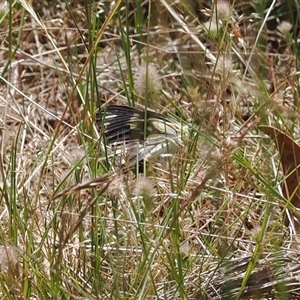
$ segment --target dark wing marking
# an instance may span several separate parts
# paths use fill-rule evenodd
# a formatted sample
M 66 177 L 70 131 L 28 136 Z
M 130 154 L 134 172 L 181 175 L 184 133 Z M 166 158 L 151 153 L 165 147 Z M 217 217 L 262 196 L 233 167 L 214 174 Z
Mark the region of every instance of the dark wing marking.
M 107 139 L 108 143 L 114 143 L 112 142 L 135 140 L 143 139 L 144 125 L 144 112 L 131 107 L 115 105 L 111 105 L 101 112 L 103 113 L 97 115 L 97 123 L 99 127 L 104 126 L 104 133 Z

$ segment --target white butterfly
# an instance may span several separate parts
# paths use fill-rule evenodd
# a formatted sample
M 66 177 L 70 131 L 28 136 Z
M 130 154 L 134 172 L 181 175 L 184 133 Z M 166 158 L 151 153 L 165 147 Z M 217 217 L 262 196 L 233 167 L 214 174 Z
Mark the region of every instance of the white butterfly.
M 161 155 L 167 153 L 175 153 L 183 144 L 182 136 L 184 129 L 182 125 L 174 119 L 148 110 L 139 110 L 128 106 L 114 105 L 109 105 L 101 114 L 99 113 L 96 120 L 99 127 L 103 129 L 106 140 L 112 151 L 114 163 L 130 167 L 135 165 L 137 161 L 147 160 L 148 161 Z

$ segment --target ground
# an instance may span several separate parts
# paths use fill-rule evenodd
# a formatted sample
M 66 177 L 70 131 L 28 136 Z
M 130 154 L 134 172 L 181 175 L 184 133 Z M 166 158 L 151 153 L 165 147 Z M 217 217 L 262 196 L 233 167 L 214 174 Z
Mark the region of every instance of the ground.
M 299 6 L 290 6 L 286 1 L 237 4 L 219 0 L 214 4 L 199 1 L 151 1 L 21 1 L 9 4 L 3 1 L 0 8 L 1 58 L 0 114 L 1 128 L 1 177 L 0 236 L 1 298 L 6 299 L 260 299 L 294 299 L 299 297 L 299 248 L 297 222 L 297 183 L 291 191 L 291 181 L 298 182 L 298 171 L 293 171 L 297 165 L 299 128 L 298 30 L 294 15 L 299 15 Z M 112 162 L 110 148 L 104 139 L 106 127 L 95 117 L 110 104 L 132 106 L 144 112 L 145 107 L 171 119 L 171 124 L 177 124 L 179 146 L 174 152 L 150 158 L 142 165 L 136 164 L 128 169 Z M 279 137 L 263 129 L 261 124 L 277 128 L 289 136 L 281 144 Z M 287 165 L 285 157 L 296 166 Z

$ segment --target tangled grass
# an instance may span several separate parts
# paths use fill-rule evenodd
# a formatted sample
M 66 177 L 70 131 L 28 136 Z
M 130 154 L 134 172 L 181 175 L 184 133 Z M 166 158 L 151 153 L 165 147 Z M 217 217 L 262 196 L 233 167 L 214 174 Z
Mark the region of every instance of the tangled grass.
M 258 125 L 267 124 L 282 129 L 296 139 L 299 135 L 299 83 L 297 38 L 299 7 L 282 1 L 255 1 L 251 4 L 243 1 L 232 4 L 219 0 L 214 4 L 186 1 L 171 2 L 167 1 L 34 1 L 21 1 L 5 3 L 0 6 L 1 58 L 1 167 L 0 296 L 4 299 L 263 299 L 288 299 L 299 297 L 299 252 L 298 234 L 293 226 L 283 226 L 283 216 L 291 204 L 283 197 L 280 185 L 283 177 L 280 166 L 280 157 L 271 140 L 258 130 Z M 152 109 L 162 114 L 171 115 L 193 132 L 177 153 L 144 164 L 142 175 L 138 166 L 127 172 L 105 164 L 107 153 L 102 131 L 95 124 L 96 110 L 109 104 L 120 104 Z

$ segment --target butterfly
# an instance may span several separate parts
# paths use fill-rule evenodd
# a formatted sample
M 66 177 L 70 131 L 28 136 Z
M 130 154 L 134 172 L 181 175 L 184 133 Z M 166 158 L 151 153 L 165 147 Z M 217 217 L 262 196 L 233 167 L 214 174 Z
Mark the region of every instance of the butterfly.
M 183 136 L 186 129 L 183 125 L 173 118 L 148 110 L 140 110 L 129 106 L 117 105 L 109 105 L 96 115 L 96 122 L 100 131 L 104 132 L 105 140 L 111 151 L 113 159 L 116 164 L 123 165 L 130 167 L 141 161 L 148 161 L 158 157 L 166 153 L 173 153 L 183 146 Z

